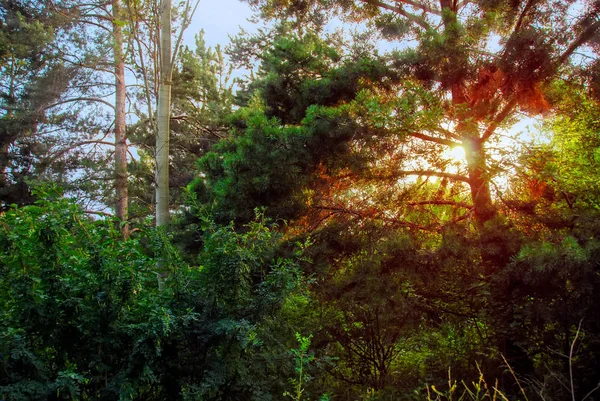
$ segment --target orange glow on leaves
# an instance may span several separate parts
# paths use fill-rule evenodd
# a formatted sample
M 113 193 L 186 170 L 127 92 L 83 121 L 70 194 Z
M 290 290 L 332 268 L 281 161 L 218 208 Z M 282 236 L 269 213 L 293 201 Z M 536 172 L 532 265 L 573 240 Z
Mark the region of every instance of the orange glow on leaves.
M 535 114 L 541 114 L 545 113 L 550 109 L 550 105 L 544 95 L 541 86 L 539 82 L 516 82 L 507 75 L 500 69 L 494 66 L 487 66 L 480 69 L 476 83 L 472 85 L 469 91 L 468 98 L 471 106 L 475 112 L 475 116 L 480 119 L 488 115 L 490 104 L 496 99 L 498 94 L 511 95 L 516 97 L 518 104 L 524 111 Z

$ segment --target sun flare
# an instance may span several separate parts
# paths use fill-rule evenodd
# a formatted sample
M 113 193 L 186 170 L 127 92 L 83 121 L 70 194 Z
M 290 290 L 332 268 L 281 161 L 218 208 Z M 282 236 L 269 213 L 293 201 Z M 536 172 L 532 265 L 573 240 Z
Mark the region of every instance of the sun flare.
M 463 146 L 456 146 L 454 147 L 449 149 L 445 152 L 444 152 L 446 157 L 456 163 L 463 163 L 465 160 L 466 154 L 465 156 L 465 151 Z

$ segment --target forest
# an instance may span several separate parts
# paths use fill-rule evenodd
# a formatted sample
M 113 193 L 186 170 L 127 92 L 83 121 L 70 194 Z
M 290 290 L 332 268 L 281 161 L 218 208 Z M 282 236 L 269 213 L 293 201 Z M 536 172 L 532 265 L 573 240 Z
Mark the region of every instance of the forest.
M 255 32 L 240 31 L 224 46 L 208 47 L 202 27 L 192 26 L 193 15 L 203 12 L 203 2 L 187 0 L 0 0 L 0 400 L 371 401 L 422 400 L 591 401 L 600 399 L 600 0 L 243 0 L 254 11 Z M 189 29 L 196 35 L 193 46 L 181 39 Z

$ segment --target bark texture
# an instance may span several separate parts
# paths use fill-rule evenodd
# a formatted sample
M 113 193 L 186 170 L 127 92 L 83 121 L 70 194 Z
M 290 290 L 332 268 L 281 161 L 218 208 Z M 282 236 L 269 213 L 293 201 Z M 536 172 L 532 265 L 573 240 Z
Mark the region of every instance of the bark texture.
M 161 4 L 160 27 L 160 75 L 159 94 L 157 110 L 156 162 L 156 226 L 168 225 L 170 219 L 169 210 L 169 145 L 170 123 L 171 87 L 172 66 L 171 53 L 171 0 L 163 0 Z
M 115 87 L 115 111 L 114 134 L 115 156 L 115 213 L 121 222 L 121 230 L 124 238 L 129 235 L 128 218 L 128 180 L 127 159 L 128 149 L 126 133 L 126 95 L 125 72 L 125 64 L 123 52 L 123 35 L 121 25 L 119 18 L 121 14 L 120 4 L 120 0 L 112 0 L 113 21 L 114 63 Z

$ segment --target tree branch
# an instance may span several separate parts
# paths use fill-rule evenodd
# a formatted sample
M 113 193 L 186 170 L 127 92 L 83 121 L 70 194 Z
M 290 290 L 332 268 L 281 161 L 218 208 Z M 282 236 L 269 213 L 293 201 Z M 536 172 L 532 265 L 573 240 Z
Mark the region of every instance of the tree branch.
M 149 85 L 149 74 L 144 59 L 144 53 L 142 49 L 142 43 L 147 51 L 151 53 L 150 49 L 144 42 L 144 45 L 137 34 L 138 28 L 138 24 L 136 23 L 132 25 L 134 43 L 132 45 L 133 59 L 135 64 L 135 43 L 138 47 L 137 52 L 138 52 L 140 64 L 136 64 L 140 69 L 142 73 L 144 86 L 143 85 L 144 91 L 143 92 L 146 99 L 148 117 L 151 122 L 154 121 L 151 96 L 152 97 Z M 131 7 L 131 3 L 127 2 L 127 8 L 130 14 L 130 21 L 134 20 L 131 16 L 139 14 L 137 9 L 132 11 Z
M 360 0 L 364 3 L 370 4 L 381 8 L 389 10 L 401 15 L 420 26 L 426 30 L 430 29 L 430 26 L 425 20 L 405 11 L 401 6 L 393 6 L 382 2 L 378 0 Z
M 484 142 L 492 136 L 498 127 L 508 116 L 512 112 L 514 108 L 517 104 L 517 100 L 514 96 L 497 115 L 481 137 L 481 141 Z
M 77 23 L 95 26 L 96 27 L 101 29 L 110 34 L 112 34 L 112 30 L 106 27 L 101 24 L 91 21 L 84 20 L 80 19 L 75 19 L 71 22 Z
M 518 19 L 514 29 L 511 35 L 512 36 L 514 35 L 520 30 L 523 23 L 525 17 L 531 8 L 538 0 L 528 0 L 528 1 L 520 15 Z
M 436 127 L 438 128 L 434 128 L 434 130 L 447 136 L 455 140 L 460 141 L 461 139 L 459 136 L 446 129 L 441 127 Z
M 371 214 L 363 211 L 359 211 L 339 206 L 315 206 L 316 209 L 321 210 L 330 211 L 336 214 L 346 214 L 361 218 L 373 218 L 377 219 L 404 227 L 426 231 L 432 231 L 432 229 L 418 224 L 383 216 L 381 213 Z
M 112 21 L 113 17 L 113 16 L 97 14 L 81 14 L 82 17 L 86 17 L 93 18 L 103 21 Z M 87 23 L 89 22 L 85 20 L 81 20 L 85 23 Z
M 403 176 L 415 175 L 418 176 L 427 176 L 432 177 L 447 178 L 452 180 L 464 182 L 468 183 L 469 181 L 468 177 L 457 174 L 442 172 L 431 170 L 401 170 L 385 175 L 381 175 L 375 176 L 375 178 L 386 179 L 391 179 Z
M 90 140 L 88 141 L 84 141 L 78 142 L 60 150 L 48 158 L 44 159 L 43 161 L 45 165 L 41 171 L 45 171 L 51 164 L 63 155 L 68 152 L 78 147 L 91 144 L 98 145 L 105 145 L 113 147 L 116 145 L 109 142 L 98 140 Z
M 593 36 L 600 27 L 600 18 L 598 20 L 586 28 L 579 36 L 555 62 L 554 67 L 556 69 L 563 65 L 566 61 L 572 54 L 576 50 L 582 45 L 593 37 Z
M 441 16 L 441 10 L 437 9 L 438 8 L 433 8 L 428 5 L 422 4 L 415 1 L 409 0 L 396 0 L 396 2 L 400 2 L 411 6 L 417 9 L 440 16 Z
M 462 8 L 471 2 L 471 0 L 462 0 L 464 1 L 457 2 L 456 7 L 457 12 Z
M 83 211 L 86 215 L 87 214 L 97 215 L 105 217 L 115 217 L 114 215 L 106 212 L 98 211 L 85 210 Z
M 78 98 L 67 99 L 44 107 L 43 110 L 47 110 L 49 109 L 63 104 L 83 101 L 98 102 L 103 104 L 109 107 L 113 110 L 115 110 L 115 106 L 109 102 L 100 98 L 86 97 L 80 97 Z
M 446 205 L 459 207 L 468 209 L 472 209 L 474 207 L 473 206 L 463 202 L 459 202 L 447 200 L 425 200 L 427 201 L 410 202 L 405 204 L 410 206 L 433 205 Z
M 413 132 L 409 133 L 408 134 L 408 135 L 419 139 L 444 145 L 452 147 L 460 146 L 462 144 L 447 139 L 434 137 L 424 134 Z
M 190 3 L 190 0 L 188 0 L 186 4 L 185 13 L 184 19 L 180 28 L 180 30 L 174 49 L 171 60 L 171 69 L 172 70 L 176 60 L 179 50 L 184 32 L 189 26 L 193 17 L 196 12 L 200 2 L 200 0 L 195 0 L 195 4 L 192 10 Z
M 576 401 L 575 387 L 574 383 L 573 370 L 573 362 L 575 346 L 578 339 L 581 331 L 581 326 L 583 321 L 583 317 L 579 322 L 577 330 L 575 337 L 572 342 L 570 347 L 569 358 L 569 370 L 570 386 L 572 401 Z
M 81 61 L 74 61 L 66 57 L 58 57 L 58 59 L 65 62 L 78 67 L 89 69 L 95 71 L 99 71 L 104 72 L 108 74 L 114 74 L 114 71 L 111 70 L 106 68 L 102 68 L 99 64 L 86 64 Z

